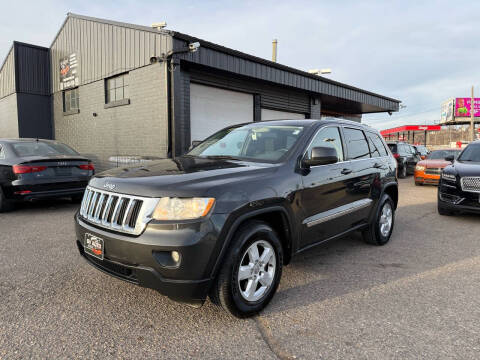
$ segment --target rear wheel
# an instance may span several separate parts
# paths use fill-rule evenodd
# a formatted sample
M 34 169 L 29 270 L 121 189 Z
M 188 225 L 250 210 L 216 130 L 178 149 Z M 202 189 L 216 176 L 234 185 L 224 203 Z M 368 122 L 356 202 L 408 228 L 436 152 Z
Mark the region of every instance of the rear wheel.
M 407 168 L 406 164 L 403 164 L 400 170 L 399 175 L 400 178 L 406 178 L 407 176 Z
M 256 314 L 266 306 L 275 294 L 281 277 L 283 262 L 283 255 L 282 246 L 276 234 L 268 224 L 258 221 L 250 221 L 240 228 L 234 238 L 231 247 L 226 255 L 224 264 L 215 280 L 210 293 L 210 297 L 213 303 L 220 305 L 232 315 L 241 318 L 249 317 Z
M 9 211 L 13 209 L 13 204 L 5 198 L 5 196 L 1 187 L 0 188 L 0 213 Z
M 395 207 L 393 202 L 389 195 L 384 194 L 381 199 L 374 219 L 367 229 L 363 231 L 362 235 L 365 241 L 370 244 L 377 245 L 385 245 L 390 239 L 391 235 L 393 231 L 395 216 Z

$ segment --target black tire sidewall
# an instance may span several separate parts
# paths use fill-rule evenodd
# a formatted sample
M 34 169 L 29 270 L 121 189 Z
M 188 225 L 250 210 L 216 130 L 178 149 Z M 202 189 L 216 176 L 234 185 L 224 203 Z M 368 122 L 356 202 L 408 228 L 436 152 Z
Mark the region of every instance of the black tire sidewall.
M 374 222 L 371 226 L 374 226 L 373 232 L 375 236 L 377 245 L 385 245 L 389 241 L 393 231 L 395 223 L 395 207 L 393 202 L 391 198 L 386 194 L 384 194 L 381 199 L 380 203 L 377 210 L 376 216 Z M 381 233 L 379 223 L 382 211 L 386 203 L 390 204 L 392 211 L 392 225 L 389 233 L 386 237 Z
M 406 178 L 407 174 L 407 168 L 405 162 L 402 166 L 400 176 L 402 178 Z
M 230 287 L 232 300 L 239 312 L 245 315 L 256 313 L 263 309 L 270 302 L 278 287 L 282 273 L 283 257 L 283 253 L 281 244 L 275 232 L 266 224 L 257 224 L 252 228 L 244 228 L 236 242 L 233 249 L 230 276 Z M 267 241 L 274 249 L 276 258 L 276 269 L 274 279 L 272 285 L 265 296 L 261 299 L 255 302 L 247 302 L 242 296 L 238 287 L 238 270 L 244 253 L 252 243 L 259 240 Z

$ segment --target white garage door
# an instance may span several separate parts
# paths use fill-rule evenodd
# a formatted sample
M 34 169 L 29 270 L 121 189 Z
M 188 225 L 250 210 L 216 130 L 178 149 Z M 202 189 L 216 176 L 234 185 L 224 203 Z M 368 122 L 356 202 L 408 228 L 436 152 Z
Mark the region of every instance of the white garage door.
M 265 109 L 261 109 L 261 117 L 262 121 L 265 120 L 290 119 L 305 119 L 305 114 L 290 112 L 281 111 Z
M 218 88 L 191 83 L 190 88 L 190 108 L 191 130 L 191 141 L 203 140 L 217 131 L 231 125 L 253 121 L 253 95 L 244 93 L 220 89 Z

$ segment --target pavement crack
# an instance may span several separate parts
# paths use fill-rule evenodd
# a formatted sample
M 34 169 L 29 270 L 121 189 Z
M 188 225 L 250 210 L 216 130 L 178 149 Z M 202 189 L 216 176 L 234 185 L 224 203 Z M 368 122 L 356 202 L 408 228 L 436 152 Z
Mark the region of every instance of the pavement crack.
M 297 357 L 291 354 L 280 345 L 273 335 L 272 331 L 266 319 L 262 318 L 259 314 L 254 318 L 260 333 L 264 341 L 276 357 L 282 360 L 287 360 L 296 359 Z

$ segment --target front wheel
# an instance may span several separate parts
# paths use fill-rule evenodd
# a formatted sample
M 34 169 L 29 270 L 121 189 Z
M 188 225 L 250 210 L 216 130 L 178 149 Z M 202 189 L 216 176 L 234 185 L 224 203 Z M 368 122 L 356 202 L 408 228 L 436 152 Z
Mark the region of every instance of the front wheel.
M 215 280 L 210 293 L 210 297 L 213 303 L 220 305 L 232 315 L 241 318 L 249 317 L 256 314 L 266 306 L 275 294 L 280 281 L 283 263 L 283 253 L 282 246 L 274 230 L 266 223 L 258 221 L 250 221 L 242 226 L 235 235 L 220 272 Z
M 395 207 L 393 202 L 389 195 L 384 194 L 381 199 L 376 213 L 374 218 L 372 222 L 368 227 L 363 233 L 363 237 L 366 242 L 370 244 L 377 245 L 381 246 L 386 244 L 390 239 L 391 235 L 393 231 L 395 216 Z
M 442 206 L 441 206 L 439 202 L 437 202 L 437 210 L 439 214 L 439 215 L 446 216 L 451 216 L 455 214 L 450 210 L 447 209 Z

